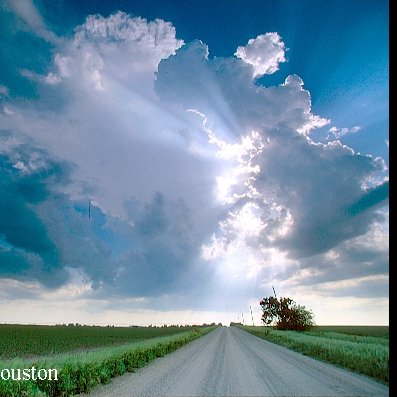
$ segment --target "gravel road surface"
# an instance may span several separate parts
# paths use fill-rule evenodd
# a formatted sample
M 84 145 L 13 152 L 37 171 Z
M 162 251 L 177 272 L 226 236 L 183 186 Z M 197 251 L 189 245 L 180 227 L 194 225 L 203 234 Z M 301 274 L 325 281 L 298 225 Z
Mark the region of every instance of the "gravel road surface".
M 368 378 L 313 359 L 261 339 L 235 327 L 219 327 L 210 333 L 192 342 L 167 356 L 160 358 L 134 373 L 115 378 L 110 384 L 96 387 L 88 396 L 95 397 L 164 396 L 377 396 L 389 396 L 389 388 Z

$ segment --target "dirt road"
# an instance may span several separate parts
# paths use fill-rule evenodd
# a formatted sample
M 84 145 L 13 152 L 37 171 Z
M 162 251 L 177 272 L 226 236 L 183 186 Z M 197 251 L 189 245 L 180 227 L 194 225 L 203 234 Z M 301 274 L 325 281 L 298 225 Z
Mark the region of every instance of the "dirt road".
M 168 396 L 378 396 L 389 396 L 389 388 L 368 378 L 310 358 L 263 340 L 235 327 L 220 327 L 201 338 L 190 343 L 179 350 L 162 358 L 158 358 L 151 364 L 135 373 L 116 378 L 108 385 L 98 387 L 89 394 L 93 397 Z

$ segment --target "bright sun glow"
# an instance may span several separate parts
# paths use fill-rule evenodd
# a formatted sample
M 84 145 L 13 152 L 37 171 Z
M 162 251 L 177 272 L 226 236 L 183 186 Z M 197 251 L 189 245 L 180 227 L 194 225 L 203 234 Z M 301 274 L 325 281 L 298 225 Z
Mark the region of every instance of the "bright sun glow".
M 264 226 L 260 218 L 259 209 L 255 203 L 250 202 L 245 204 L 241 210 L 236 213 L 231 213 L 231 225 L 236 231 L 240 231 L 243 235 L 250 236 L 255 236 L 259 235 Z

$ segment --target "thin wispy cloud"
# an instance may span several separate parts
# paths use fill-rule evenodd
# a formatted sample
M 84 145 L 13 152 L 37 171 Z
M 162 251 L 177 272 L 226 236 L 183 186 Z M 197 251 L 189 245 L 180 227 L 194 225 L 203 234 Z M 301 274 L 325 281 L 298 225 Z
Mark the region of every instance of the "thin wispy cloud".
M 47 27 L 45 22 L 40 14 L 36 8 L 32 0 L 20 0 L 16 1 L 10 0 L 6 0 L 7 5 L 23 22 L 25 26 L 21 26 L 21 29 L 29 29 L 39 37 L 53 44 L 59 44 L 60 40 L 54 32 L 53 32 Z
M 346 135 L 353 134 L 358 132 L 363 128 L 359 126 L 355 126 L 351 128 L 344 127 L 342 128 L 338 128 L 334 126 L 330 128 L 328 132 L 330 133 L 327 138 L 328 139 L 330 139 L 331 135 L 334 138 L 338 139 Z

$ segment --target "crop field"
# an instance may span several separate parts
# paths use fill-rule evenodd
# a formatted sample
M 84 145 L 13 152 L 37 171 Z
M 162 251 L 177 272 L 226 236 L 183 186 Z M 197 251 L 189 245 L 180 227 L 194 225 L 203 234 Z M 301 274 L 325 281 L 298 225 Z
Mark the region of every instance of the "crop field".
M 314 326 L 311 331 L 318 332 L 330 332 L 341 333 L 350 335 L 365 336 L 370 336 L 384 338 L 389 339 L 389 326 Z
M 244 326 L 243 329 L 259 337 L 284 346 L 301 353 L 336 365 L 373 378 L 386 384 L 389 384 L 389 327 L 337 326 L 318 326 L 314 327 L 309 331 L 302 332 L 294 331 L 282 331 L 273 329 L 270 327 L 260 327 Z
M 41 326 L 1 325 L 0 330 L 0 370 L 7 368 L 30 368 L 33 364 L 37 370 L 53 368 L 58 370 L 58 380 L 36 380 L 16 381 L 0 379 L 0 397 L 20 397 L 71 396 L 75 394 L 88 392 L 96 385 L 100 383 L 108 383 L 111 378 L 144 366 L 155 358 L 166 355 L 187 343 L 213 330 L 216 326 L 166 327 L 138 327 L 124 328 L 120 327 L 56 326 Z
M 109 327 L 87 326 L 53 326 L 31 325 L 12 325 L 4 324 L 0 326 L 0 359 L 5 359 L 19 357 L 32 357 L 71 352 L 72 351 L 84 351 L 107 346 L 115 346 L 128 343 L 141 341 L 158 337 L 169 336 L 194 329 L 196 327 Z

